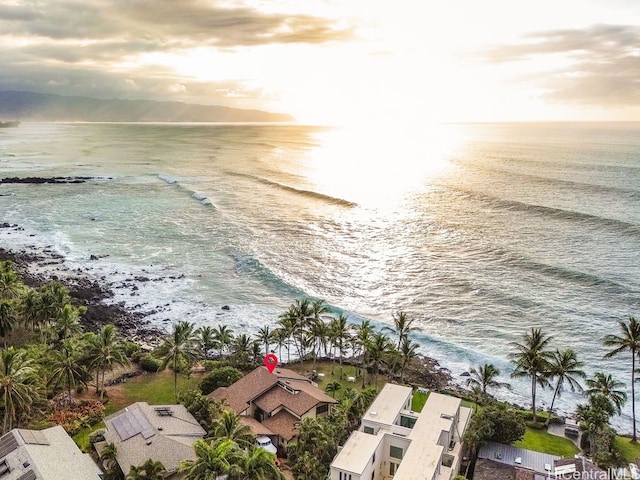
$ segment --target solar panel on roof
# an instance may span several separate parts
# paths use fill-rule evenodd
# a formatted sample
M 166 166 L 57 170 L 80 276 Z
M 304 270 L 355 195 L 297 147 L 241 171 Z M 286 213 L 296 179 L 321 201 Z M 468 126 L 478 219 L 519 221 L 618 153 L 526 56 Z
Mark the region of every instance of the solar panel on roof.
M 17 480 L 37 480 L 37 476 L 34 471 L 30 469 L 18 478 Z
M 149 438 L 155 434 L 155 431 L 142 412 L 138 410 L 132 410 L 124 413 L 113 419 L 112 424 L 117 433 L 122 441 L 124 441 L 136 435 L 141 433 L 145 439 Z
M 18 448 L 18 444 L 17 440 L 14 435 L 12 431 L 0 437 L 0 458 L 4 458 L 10 453 Z
M 49 445 L 49 442 L 45 436 L 41 431 L 27 430 L 20 429 L 19 432 L 23 439 L 26 444 Z

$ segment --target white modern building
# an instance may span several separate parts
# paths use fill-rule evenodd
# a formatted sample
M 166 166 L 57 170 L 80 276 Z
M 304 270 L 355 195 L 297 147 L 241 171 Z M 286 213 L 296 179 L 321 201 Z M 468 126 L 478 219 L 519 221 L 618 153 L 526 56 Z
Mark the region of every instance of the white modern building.
M 411 411 L 412 388 L 387 383 L 362 419 L 361 428 L 353 433 L 331 463 L 330 480 L 384 480 L 392 478 L 396 480 L 450 480 L 458 473 L 462 454 L 462 438 L 470 420 L 471 409 L 461 406 L 461 399 L 431 392 L 421 413 Z

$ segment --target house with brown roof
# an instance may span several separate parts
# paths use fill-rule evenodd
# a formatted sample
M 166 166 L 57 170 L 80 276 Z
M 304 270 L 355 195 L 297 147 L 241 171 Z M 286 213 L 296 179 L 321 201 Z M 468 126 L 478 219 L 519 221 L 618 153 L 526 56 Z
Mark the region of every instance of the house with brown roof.
M 205 431 L 183 405 L 164 405 L 154 406 L 144 402 L 137 402 L 105 418 L 106 431 L 104 435 L 105 440 L 104 444 L 113 443 L 117 450 L 116 459 L 125 476 L 129 472 L 132 466 L 140 466 L 150 459 L 161 462 L 165 468 L 165 478 L 180 478 L 177 469 L 182 460 L 191 459 L 195 461 L 196 457 L 193 447 L 194 443 L 205 436 Z
M 275 445 L 284 448 L 288 442 L 297 435 L 296 423 L 307 417 L 314 417 L 328 414 L 335 400 L 320 389 L 309 379 L 289 369 L 279 368 L 270 373 L 265 367 L 260 366 L 233 384 L 227 387 L 220 387 L 208 395 L 215 401 L 225 401 L 229 408 L 242 417 L 242 422 L 250 427 L 255 435 L 265 435 L 270 437 Z

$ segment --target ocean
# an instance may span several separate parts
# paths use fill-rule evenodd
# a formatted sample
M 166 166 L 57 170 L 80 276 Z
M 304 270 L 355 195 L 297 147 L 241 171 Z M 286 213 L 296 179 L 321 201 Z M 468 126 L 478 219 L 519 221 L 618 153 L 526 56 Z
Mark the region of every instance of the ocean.
M 435 358 L 462 383 L 461 373 L 480 363 L 493 362 L 515 389 L 495 392 L 500 398 L 528 405 L 529 383 L 510 379 L 509 345 L 534 326 L 553 336 L 553 347 L 576 349 L 588 372 L 607 371 L 629 384 L 630 357 L 604 360 L 601 337 L 617 330 L 617 321 L 640 315 L 640 123 L 587 123 L 453 124 L 419 128 L 410 126 L 342 128 L 289 125 L 23 123 L 20 127 L 0 130 L 0 176 L 90 176 L 87 183 L 56 185 L 0 184 L 0 221 L 20 225 L 24 230 L 0 229 L 0 243 L 4 248 L 38 250 L 48 246 L 64 256 L 66 264 L 108 284 L 131 309 L 146 313 L 153 324 L 168 327 L 172 321 L 187 320 L 199 325 L 225 323 L 238 332 L 255 333 L 260 326 L 274 324 L 294 299 L 307 296 L 324 299 L 336 312 L 344 312 L 354 324 L 367 317 L 379 328 L 392 323 L 392 313 L 403 309 L 419 328 L 412 336 L 424 353 Z M 566 391 L 558 403 L 560 411 L 571 411 L 581 397 Z M 630 402 L 613 424 L 622 431 L 631 431 Z M 551 390 L 540 393 L 543 406 L 551 401 Z

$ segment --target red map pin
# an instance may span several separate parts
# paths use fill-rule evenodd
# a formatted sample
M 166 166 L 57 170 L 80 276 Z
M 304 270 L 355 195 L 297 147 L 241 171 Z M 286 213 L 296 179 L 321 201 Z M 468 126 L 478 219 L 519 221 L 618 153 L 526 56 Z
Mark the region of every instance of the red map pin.
M 265 366 L 270 373 L 273 373 L 273 371 L 276 367 L 278 362 L 278 357 L 274 354 L 270 353 L 265 356 L 263 360 Z

